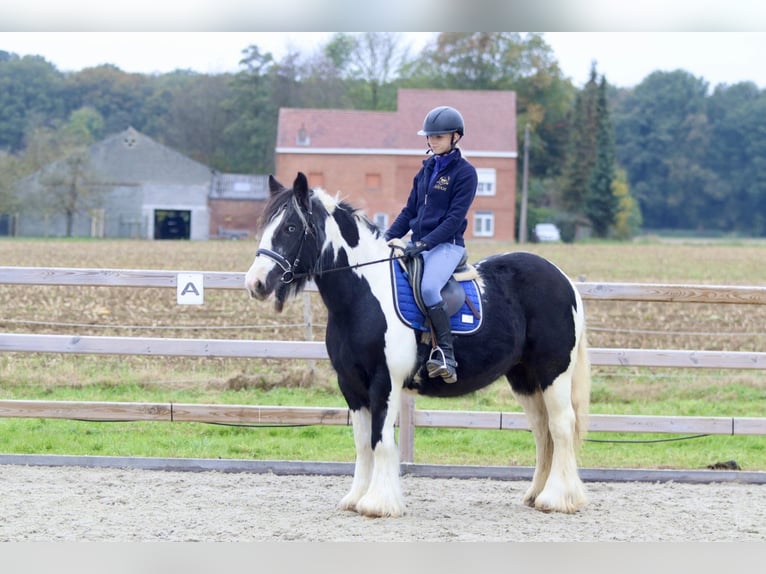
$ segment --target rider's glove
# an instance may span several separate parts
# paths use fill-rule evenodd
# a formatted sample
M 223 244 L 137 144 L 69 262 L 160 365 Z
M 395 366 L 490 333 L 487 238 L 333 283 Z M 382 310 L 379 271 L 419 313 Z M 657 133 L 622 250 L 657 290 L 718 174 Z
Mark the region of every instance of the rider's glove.
M 421 241 L 417 241 L 409 244 L 406 248 L 403 255 L 407 259 L 412 259 L 424 251 L 428 250 L 428 246 L 423 242 Z

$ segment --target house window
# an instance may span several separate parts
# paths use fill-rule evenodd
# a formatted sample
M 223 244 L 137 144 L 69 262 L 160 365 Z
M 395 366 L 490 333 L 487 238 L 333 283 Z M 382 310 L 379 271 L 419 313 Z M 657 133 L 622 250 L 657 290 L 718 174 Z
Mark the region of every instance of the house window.
M 309 172 L 308 177 L 309 187 L 313 189 L 319 188 L 324 189 L 324 177 L 323 173 L 319 172 Z
M 477 195 L 484 196 L 494 196 L 496 193 L 496 170 L 493 168 L 478 168 L 477 171 L 478 182 L 477 187 Z
M 476 211 L 473 219 L 474 229 L 474 237 L 494 237 L 494 213 L 490 211 Z
M 381 229 L 384 230 L 388 229 L 389 223 L 389 218 L 387 213 L 381 213 L 379 212 L 374 214 L 373 219 L 376 226 Z
M 376 173 L 367 173 L 366 176 L 366 190 L 372 192 L 381 190 L 381 175 Z
M 304 124 L 298 131 L 296 139 L 296 144 L 300 146 L 306 146 L 310 145 L 310 138 Z

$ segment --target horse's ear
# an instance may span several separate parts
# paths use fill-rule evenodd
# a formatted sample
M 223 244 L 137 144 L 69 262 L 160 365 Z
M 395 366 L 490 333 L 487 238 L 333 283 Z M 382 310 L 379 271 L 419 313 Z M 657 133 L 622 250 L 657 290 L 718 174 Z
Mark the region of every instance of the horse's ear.
M 270 194 L 273 195 L 285 190 L 284 186 L 280 182 L 275 179 L 273 175 L 269 175 L 269 179 L 268 179 Z
M 299 171 L 293 185 L 293 191 L 300 206 L 306 211 L 310 211 L 310 195 L 311 195 L 306 175 Z

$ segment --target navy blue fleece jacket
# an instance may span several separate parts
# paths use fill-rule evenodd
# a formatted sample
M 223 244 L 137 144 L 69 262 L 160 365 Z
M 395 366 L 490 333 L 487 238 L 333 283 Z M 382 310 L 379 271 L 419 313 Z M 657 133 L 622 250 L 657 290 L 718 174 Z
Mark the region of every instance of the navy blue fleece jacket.
M 466 214 L 475 196 L 477 185 L 477 176 L 475 168 L 462 156 L 458 148 L 446 156 L 435 156 L 424 160 L 423 166 L 413 179 L 413 186 L 405 206 L 385 234 L 386 240 L 403 237 L 412 229 L 412 241 L 423 241 L 429 249 L 445 242 L 453 242 L 458 245 L 465 246 L 463 234 L 467 226 Z

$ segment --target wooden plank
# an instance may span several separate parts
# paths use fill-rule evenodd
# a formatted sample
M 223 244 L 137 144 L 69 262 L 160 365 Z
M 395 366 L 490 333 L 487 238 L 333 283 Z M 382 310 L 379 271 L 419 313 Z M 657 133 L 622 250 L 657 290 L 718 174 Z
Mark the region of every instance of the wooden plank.
M 687 285 L 669 284 L 621 283 L 604 283 L 580 282 L 575 284 L 583 299 L 625 301 L 680 302 L 741 304 L 766 304 L 766 287 L 760 286 Z
M 611 366 L 641 366 L 689 368 L 766 369 L 766 353 L 762 352 L 701 351 L 696 350 L 624 349 L 590 348 L 589 353 L 592 365 Z
M 733 434 L 742 435 L 766 435 L 766 418 L 737 417 L 733 419 Z
M 244 289 L 244 273 L 179 270 L 161 270 L 35 267 L 0 266 L 0 284 L 117 286 L 122 287 L 175 287 L 178 273 L 199 273 L 203 275 L 204 287 L 209 288 L 234 289 Z M 668 302 L 724 303 L 731 304 L 766 304 L 766 287 L 758 286 L 685 285 L 673 284 L 587 282 L 575 282 L 576 287 L 584 299 L 599 300 Z M 315 292 L 316 286 L 310 282 L 306 290 Z
M 502 419 L 501 428 L 504 430 L 531 430 L 531 427 L 525 414 L 520 412 L 505 412 L 501 413 Z
M 334 407 L 261 406 L 247 405 L 167 403 L 146 403 L 22 400 L 0 400 L 0 418 L 55 418 L 100 421 L 128 421 L 141 420 L 152 421 L 268 425 L 351 425 L 348 408 Z M 766 418 L 621 415 L 590 414 L 589 431 L 596 432 L 666 433 L 672 434 L 766 435 Z M 411 415 L 415 426 L 437 428 L 454 428 L 500 430 L 530 430 L 529 424 L 523 412 L 498 412 L 415 410 Z
M 0 400 L 0 418 L 48 418 L 97 421 L 171 421 L 171 403 L 88 402 L 62 401 L 4 400 Z
M 589 416 L 589 432 L 624 432 L 647 433 L 692 434 L 705 434 L 728 435 L 733 434 L 733 417 L 668 416 L 630 415 L 594 415 Z
M 0 352 L 38 352 L 96 354 L 187 356 L 293 359 L 328 359 L 324 342 L 300 341 L 218 339 L 147 338 L 0 333 Z M 591 364 L 603 366 L 643 366 L 689 368 L 711 368 L 766 369 L 766 353 L 685 350 L 619 349 L 591 348 L 590 352 Z
M 442 411 L 438 410 L 415 410 L 413 419 L 416 426 L 425 427 L 440 427 L 474 429 L 501 429 L 501 413 L 497 412 Z
M 203 404 L 173 404 L 173 422 L 207 422 L 229 424 L 273 425 L 336 425 L 347 426 L 351 425 L 349 412 L 348 408 L 304 407 L 272 406 L 228 405 Z
M 244 291 L 244 273 L 189 271 L 101 269 L 95 268 L 9 267 L 0 267 L 0 283 L 9 284 L 41 285 L 100 286 L 123 287 L 163 287 L 176 288 L 176 281 L 178 273 L 198 273 L 203 275 L 204 287 L 209 288 L 238 289 Z
M 141 355 L 264 358 L 287 359 L 303 358 L 314 359 L 328 359 L 324 342 L 257 340 L 157 338 L 48 335 L 0 333 L 0 351 L 13 352 L 40 352 L 92 354 Z

